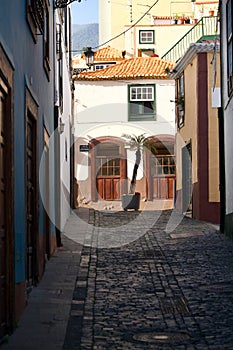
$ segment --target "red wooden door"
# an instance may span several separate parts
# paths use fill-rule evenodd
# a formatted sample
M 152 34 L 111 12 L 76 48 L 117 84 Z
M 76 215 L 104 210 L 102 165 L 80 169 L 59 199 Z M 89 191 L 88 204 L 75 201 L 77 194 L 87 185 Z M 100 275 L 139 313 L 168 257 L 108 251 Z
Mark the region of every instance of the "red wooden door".
M 174 196 L 174 182 L 175 176 L 171 176 L 173 177 L 154 177 L 153 180 L 153 188 L 154 198 L 157 199 L 172 199 Z
M 104 143 L 99 145 L 96 156 L 96 167 L 97 171 L 96 182 L 96 186 L 98 194 L 102 199 L 107 200 L 116 200 L 120 199 L 121 195 L 120 185 L 121 169 L 121 160 L 119 154 L 119 146 L 114 144 L 108 143 Z
M 119 186 L 120 182 L 120 178 L 110 178 L 104 177 L 106 178 L 97 177 L 97 191 L 100 197 L 105 200 L 115 200 L 120 199 L 120 190 Z
M 175 166 L 174 157 L 168 153 L 163 155 L 159 155 L 155 157 L 151 157 L 151 167 L 152 185 L 151 192 L 153 198 L 158 199 L 172 199 L 174 196 L 174 190 L 175 170 Z

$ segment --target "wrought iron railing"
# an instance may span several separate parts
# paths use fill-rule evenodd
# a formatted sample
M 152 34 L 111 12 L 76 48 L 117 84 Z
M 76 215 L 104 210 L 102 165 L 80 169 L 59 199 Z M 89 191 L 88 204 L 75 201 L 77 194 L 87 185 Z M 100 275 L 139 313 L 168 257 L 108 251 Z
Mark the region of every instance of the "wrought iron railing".
M 173 62 L 177 62 L 183 55 L 188 48 L 191 43 L 195 43 L 204 39 L 212 39 L 220 36 L 219 27 L 217 24 L 218 17 L 214 16 L 212 17 L 202 17 L 184 36 L 168 51 L 161 57 L 164 59 Z

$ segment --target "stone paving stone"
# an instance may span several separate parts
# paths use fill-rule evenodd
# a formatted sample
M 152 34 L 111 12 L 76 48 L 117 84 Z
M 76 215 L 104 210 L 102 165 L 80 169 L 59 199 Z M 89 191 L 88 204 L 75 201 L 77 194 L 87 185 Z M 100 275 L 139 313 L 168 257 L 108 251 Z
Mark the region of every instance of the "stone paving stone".
M 233 349 L 233 343 L 233 243 L 220 234 L 208 224 L 188 218 L 184 218 L 172 233 L 164 231 L 172 211 L 164 211 L 156 222 L 153 218 L 153 212 L 143 213 L 142 222 L 135 227 L 126 225 L 138 220 L 140 213 L 128 212 L 107 213 L 95 210 L 92 214 L 93 229 L 83 247 L 70 317 L 64 349 L 75 349 L 88 350 L 92 349 L 151 350 L 160 350 L 173 349 L 178 350 Z M 120 242 L 116 235 L 124 229 L 128 237 L 133 237 L 133 230 L 137 229 L 136 239 L 122 245 L 107 248 L 103 246 L 104 239 L 108 242 Z M 146 231 L 146 223 L 154 223 Z M 106 236 L 102 230 L 110 227 Z M 84 307 L 75 308 L 76 304 Z M 141 229 L 144 234 L 139 235 Z M 70 331 L 70 327 L 77 332 Z

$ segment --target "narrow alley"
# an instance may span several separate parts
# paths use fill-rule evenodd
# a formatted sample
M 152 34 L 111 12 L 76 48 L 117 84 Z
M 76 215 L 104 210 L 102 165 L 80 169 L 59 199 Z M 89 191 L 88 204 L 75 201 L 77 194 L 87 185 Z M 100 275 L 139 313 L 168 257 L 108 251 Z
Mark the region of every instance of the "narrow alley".
M 81 207 L 73 212 L 65 228 L 63 239 L 64 246 L 58 250 L 48 263 L 44 278 L 46 282 L 43 288 L 43 282 L 33 290 L 26 311 L 15 332 L 3 349 L 45 349 L 55 350 L 90 349 L 154 349 L 209 349 L 213 350 L 232 349 L 233 339 L 232 329 L 233 317 L 233 292 L 232 288 L 233 280 L 233 244 L 213 226 L 187 217 L 183 218 L 171 210 L 157 211 L 146 210 L 137 212 L 128 211 L 98 210 Z M 182 220 L 176 228 L 168 232 L 167 225 L 172 213 L 177 223 Z

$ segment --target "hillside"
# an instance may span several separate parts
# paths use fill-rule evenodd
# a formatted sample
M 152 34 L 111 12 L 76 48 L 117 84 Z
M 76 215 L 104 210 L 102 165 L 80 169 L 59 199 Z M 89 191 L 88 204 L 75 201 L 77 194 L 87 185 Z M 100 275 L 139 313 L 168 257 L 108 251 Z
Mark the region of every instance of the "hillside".
M 98 36 L 99 38 L 98 31 L 98 25 L 97 23 L 94 23 L 90 24 L 86 24 L 82 25 L 74 24 L 72 26 L 72 46 L 73 46 L 72 50 L 80 50 L 80 51 L 85 47 L 90 47 L 94 48 L 94 47 L 98 46 Z M 74 54 L 76 54 L 75 51 Z

